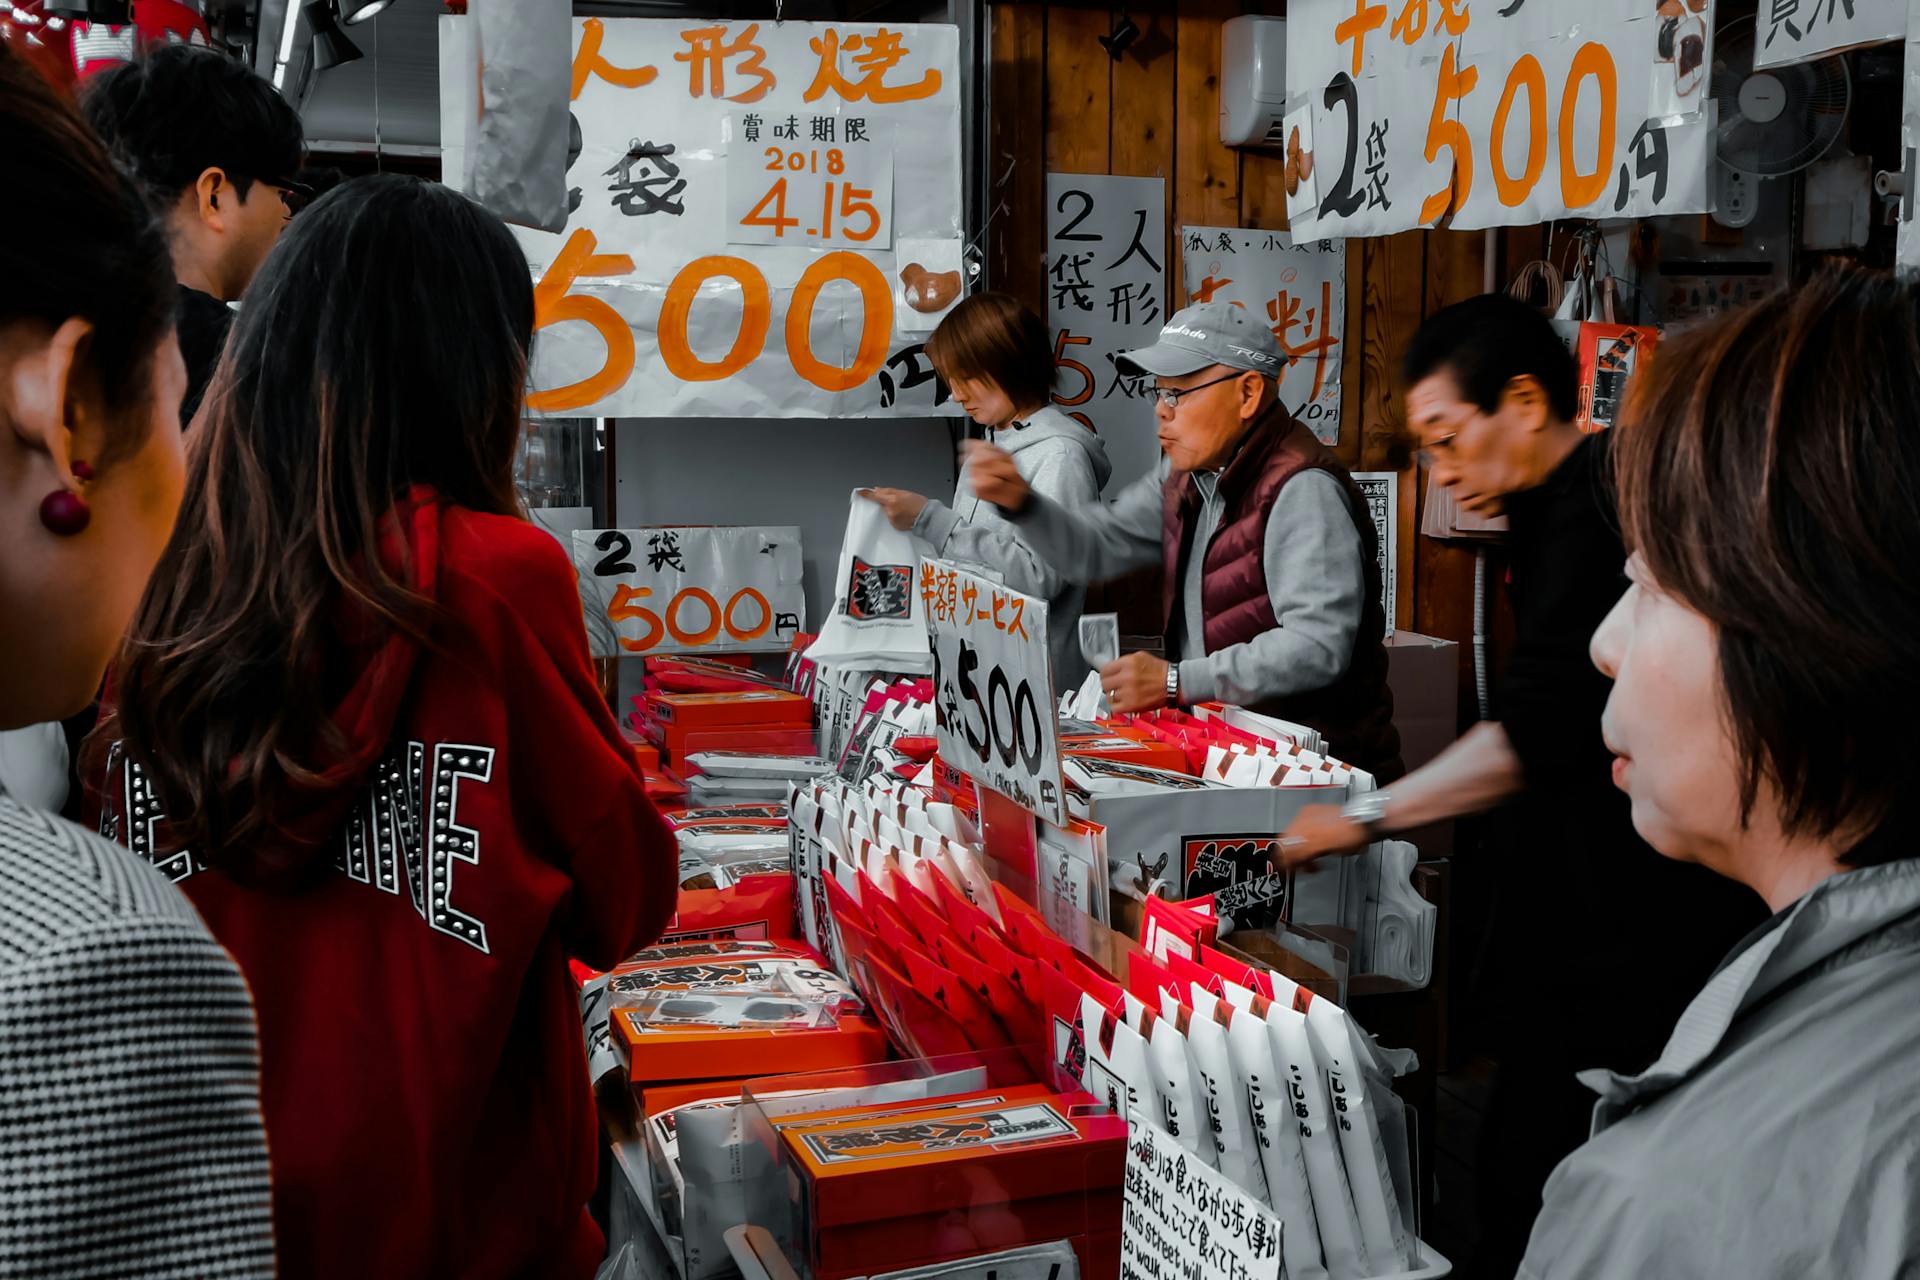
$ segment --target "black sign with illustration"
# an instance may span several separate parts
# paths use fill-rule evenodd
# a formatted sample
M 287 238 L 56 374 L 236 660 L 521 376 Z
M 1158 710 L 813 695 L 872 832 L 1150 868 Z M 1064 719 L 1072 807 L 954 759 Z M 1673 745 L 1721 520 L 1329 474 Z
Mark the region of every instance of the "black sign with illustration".
M 1216 913 L 1239 929 L 1269 927 L 1285 914 L 1288 879 L 1279 859 L 1277 838 L 1271 832 L 1242 834 L 1218 834 L 1182 839 L 1183 859 L 1187 874 L 1186 897 L 1213 895 Z

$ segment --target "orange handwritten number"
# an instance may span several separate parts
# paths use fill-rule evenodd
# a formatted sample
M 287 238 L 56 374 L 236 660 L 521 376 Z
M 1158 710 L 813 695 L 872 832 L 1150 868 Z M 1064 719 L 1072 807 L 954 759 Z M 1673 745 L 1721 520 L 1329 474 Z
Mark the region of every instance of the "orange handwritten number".
M 847 392 L 872 378 L 886 360 L 888 340 L 893 328 L 893 296 L 886 279 L 871 261 L 850 252 L 838 251 L 818 257 L 801 275 L 790 301 L 785 326 L 788 356 L 798 376 L 828 392 Z M 812 351 L 811 322 L 818 296 L 827 284 L 841 279 L 852 283 L 861 294 L 863 310 L 862 336 L 852 365 L 844 369 L 822 362 Z
M 1419 217 L 1421 224 L 1430 224 L 1449 211 L 1461 207 L 1467 199 L 1472 183 L 1472 146 L 1470 137 L 1463 125 L 1452 116 L 1453 105 L 1477 85 L 1478 68 L 1471 66 L 1456 71 L 1456 45 L 1450 44 L 1444 49 L 1424 155 L 1428 162 L 1434 162 L 1443 147 L 1450 152 L 1450 172 L 1447 186 L 1429 196 L 1422 206 Z
M 635 365 L 635 344 L 632 330 L 610 303 L 598 297 L 570 292 L 580 278 L 619 276 L 634 271 L 633 258 L 624 254 L 597 254 L 595 233 L 582 227 L 575 230 L 534 289 L 536 331 L 568 321 L 586 322 L 600 335 L 607 347 L 607 360 L 598 372 L 573 384 L 532 392 L 528 397 L 529 408 L 544 411 L 561 411 L 585 407 L 606 398 L 625 384 Z
M 1508 208 L 1520 206 L 1532 191 L 1543 171 L 1546 151 L 1546 88 L 1543 68 L 1537 58 L 1529 54 L 1518 59 L 1509 75 L 1492 121 L 1489 142 L 1489 152 L 1494 182 L 1501 203 Z M 1527 152 L 1521 175 L 1517 178 L 1511 177 L 1506 170 L 1504 140 L 1508 120 L 1520 88 L 1527 89 Z
M 699 258 L 680 271 L 669 285 L 657 331 L 661 358 L 671 373 L 683 381 L 702 382 L 726 379 L 742 370 L 761 353 L 771 321 L 771 302 L 765 278 L 749 261 L 737 257 L 716 255 Z M 718 361 L 704 361 L 692 351 L 689 338 L 690 312 L 700 289 L 708 279 L 729 278 L 741 289 L 742 313 L 739 331 L 729 352 Z
M 1617 70 L 1611 54 L 1603 44 L 1590 42 L 1582 46 L 1574 56 L 1562 98 L 1558 122 L 1562 199 L 1568 209 L 1581 209 L 1601 197 L 1609 182 L 1615 145 Z M 1575 153 L 1575 116 L 1580 90 L 1586 77 L 1594 79 L 1600 95 L 1600 115 L 1594 168 L 1588 173 L 1580 174 Z
M 607 610 L 609 621 L 617 622 L 638 619 L 645 625 L 645 633 L 638 641 L 620 637 L 619 644 L 629 652 L 647 652 L 656 646 L 665 632 L 658 615 L 652 610 L 633 602 L 649 598 L 653 589 L 622 584 L 617 587 Z

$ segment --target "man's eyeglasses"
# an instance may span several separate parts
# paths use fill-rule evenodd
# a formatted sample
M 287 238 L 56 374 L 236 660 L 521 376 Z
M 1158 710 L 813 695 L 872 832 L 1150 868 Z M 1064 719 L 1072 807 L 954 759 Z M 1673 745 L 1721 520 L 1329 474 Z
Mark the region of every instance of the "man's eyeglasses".
M 1238 379 L 1247 371 L 1233 372 L 1218 378 L 1187 388 L 1172 388 L 1157 386 L 1153 389 L 1153 393 L 1159 404 L 1174 410 L 1178 410 L 1181 398 L 1203 389 Z
M 273 178 L 258 180 L 276 191 L 286 210 L 285 217 L 289 221 L 312 203 L 316 196 L 314 188 L 297 180 L 282 178 Z

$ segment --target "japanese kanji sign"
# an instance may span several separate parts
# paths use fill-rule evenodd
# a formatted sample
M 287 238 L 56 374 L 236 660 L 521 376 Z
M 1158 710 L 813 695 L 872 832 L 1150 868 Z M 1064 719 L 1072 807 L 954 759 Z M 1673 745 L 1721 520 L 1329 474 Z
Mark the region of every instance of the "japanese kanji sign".
M 1368 513 L 1376 529 L 1377 539 L 1376 551 L 1385 617 L 1385 636 L 1390 639 L 1395 633 L 1397 589 L 1398 535 L 1398 472 L 1357 472 L 1351 477 L 1367 501 Z
M 1242 307 L 1270 326 L 1281 349 L 1292 357 L 1280 380 L 1280 401 L 1327 445 L 1338 442 L 1341 404 L 1341 376 L 1345 346 L 1346 242 L 1341 240 L 1295 241 L 1288 232 L 1186 226 L 1179 229 L 1188 304 L 1218 300 Z
M 1166 319 L 1165 198 L 1163 179 L 1064 174 L 1047 175 L 1048 232 L 1048 321 L 1056 348 L 1056 403 L 1100 434 L 1114 466 L 1108 493 L 1153 470 L 1159 457 L 1154 417 L 1153 379 L 1122 376 L 1113 360 L 1117 353 L 1153 344 Z
M 1046 601 L 1016 592 L 965 571 L 944 560 L 922 560 L 918 581 L 932 649 L 937 734 L 941 757 L 985 786 L 1057 825 L 1066 825 L 1055 704 L 1048 655 Z
M 1907 0 L 1759 0 L 1756 21 L 1754 66 L 1755 70 L 1807 61 L 1840 50 L 1901 39 L 1907 35 Z
M 1311 184 L 1312 215 L 1290 220 L 1297 237 L 1382 235 L 1440 223 L 1463 229 L 1534 223 L 1561 217 L 1633 217 L 1708 211 L 1714 115 L 1707 93 L 1713 0 L 1366 0 L 1299 0 L 1289 11 L 1286 82 L 1310 111 L 1311 129 L 1286 142 L 1294 201 Z
M 1139 1112 L 1128 1115 L 1129 1138 L 1125 1174 L 1120 1280 L 1165 1280 L 1170 1277 L 1208 1277 L 1214 1280 L 1278 1280 L 1281 1270 L 1281 1223 L 1268 1206 L 1190 1153 Z
M 567 170 L 569 214 L 559 234 L 514 228 L 536 280 L 536 336 L 529 400 L 533 413 L 566 416 L 924 416 L 957 412 L 923 354 L 927 329 L 960 296 L 961 192 L 957 29 L 953 26 L 575 18 L 571 111 L 580 147 Z M 446 16 L 441 27 L 443 170 L 450 185 L 461 185 L 475 109 L 468 19 Z
M 801 538 L 796 527 L 667 526 L 612 530 L 576 530 L 572 535 L 572 550 L 592 654 L 597 657 L 629 657 L 649 654 L 787 651 L 805 616 Z

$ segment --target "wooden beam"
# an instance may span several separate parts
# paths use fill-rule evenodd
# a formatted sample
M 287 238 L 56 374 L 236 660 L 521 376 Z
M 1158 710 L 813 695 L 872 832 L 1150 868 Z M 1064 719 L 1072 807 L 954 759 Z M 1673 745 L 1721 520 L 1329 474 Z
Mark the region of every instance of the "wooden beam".
M 996 186 L 989 207 L 998 207 L 987 243 L 991 286 L 1013 293 L 1040 314 L 1045 315 L 1044 105 L 1046 73 L 1046 9 L 1042 4 L 1000 3 L 988 7 L 991 52 L 990 79 L 989 163 Z
M 1176 95 L 1179 108 L 1176 155 L 1178 192 L 1176 198 L 1177 225 L 1207 225 L 1232 227 L 1240 225 L 1240 169 L 1238 153 L 1219 141 L 1219 51 L 1221 22 L 1240 13 L 1237 0 L 1194 0 L 1179 6 L 1177 25 Z M 1184 283 L 1176 279 L 1176 297 L 1184 298 Z
M 1177 124 L 1175 19 L 1171 14 L 1132 12 L 1131 17 L 1142 33 L 1122 59 L 1112 65 L 1111 88 L 1112 111 L 1110 169 L 1114 175 L 1162 178 L 1165 191 L 1165 238 L 1161 262 L 1166 266 L 1168 286 L 1167 312 L 1178 308 L 1181 298 L 1172 291 L 1179 254 L 1175 225 Z
M 1111 29 L 1111 17 L 1106 11 L 1049 4 L 1046 19 L 1045 159 L 1047 172 L 1106 174 L 1110 163 L 1111 113 L 1111 60 L 1097 40 Z

